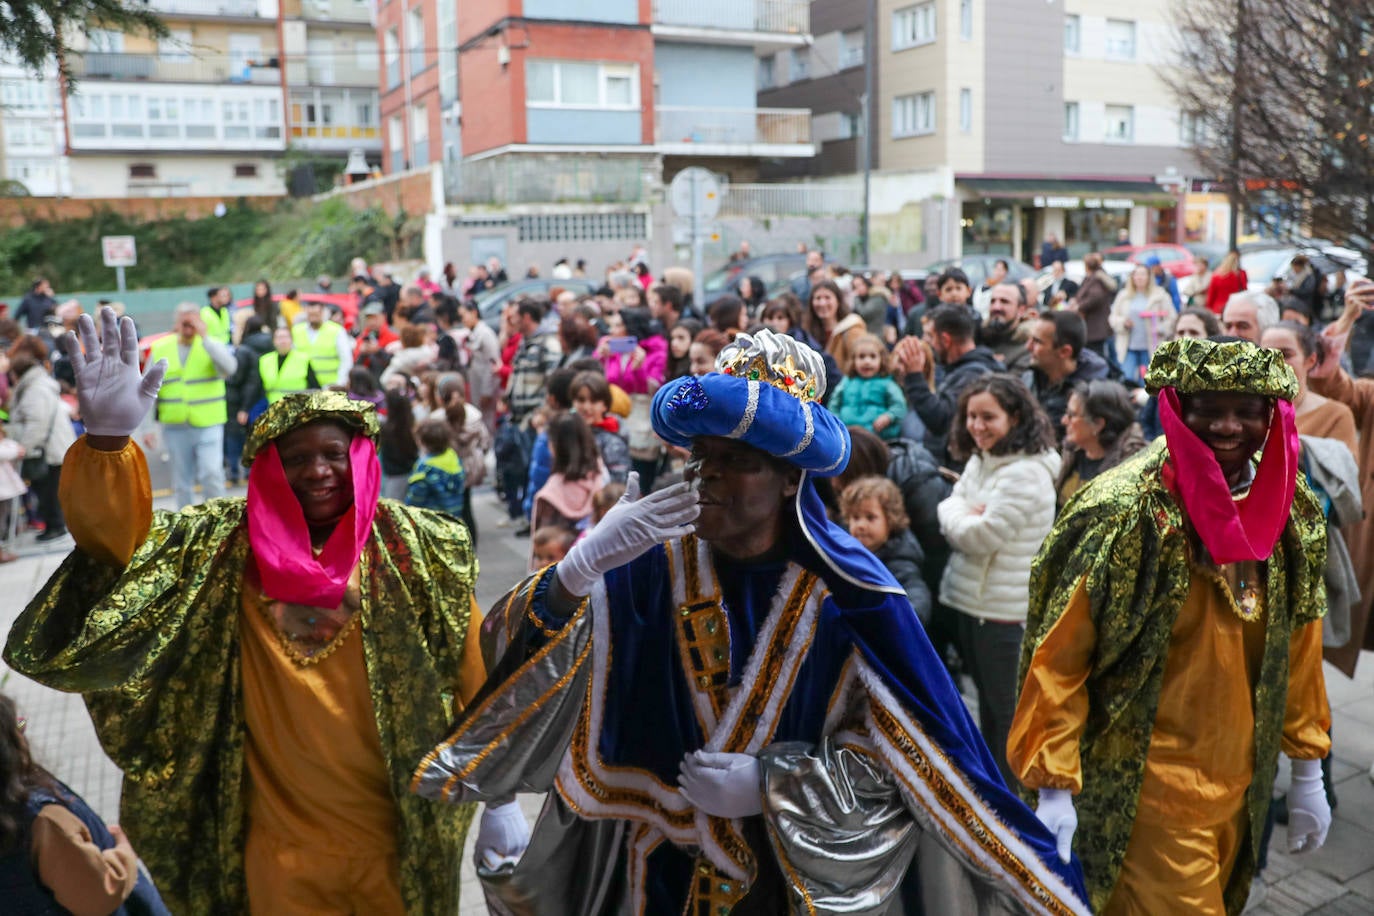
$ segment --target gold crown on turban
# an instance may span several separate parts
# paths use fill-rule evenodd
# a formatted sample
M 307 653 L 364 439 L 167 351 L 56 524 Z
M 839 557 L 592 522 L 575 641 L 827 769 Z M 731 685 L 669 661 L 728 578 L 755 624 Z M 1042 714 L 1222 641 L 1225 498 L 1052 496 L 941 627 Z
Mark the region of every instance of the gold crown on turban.
M 824 394 L 826 385 L 824 363 L 816 351 L 788 336 L 765 329 L 753 334 L 740 334 L 720 352 L 716 362 L 716 371 L 751 381 L 761 381 L 805 402 L 818 401 Z
M 1279 350 L 1261 348 L 1244 341 L 1221 343 L 1203 339 L 1179 338 L 1160 345 L 1153 355 L 1144 381 L 1146 388 L 1151 394 L 1172 386 L 1182 395 L 1210 392 L 1252 394 L 1292 401 L 1298 391 L 1296 377 Z

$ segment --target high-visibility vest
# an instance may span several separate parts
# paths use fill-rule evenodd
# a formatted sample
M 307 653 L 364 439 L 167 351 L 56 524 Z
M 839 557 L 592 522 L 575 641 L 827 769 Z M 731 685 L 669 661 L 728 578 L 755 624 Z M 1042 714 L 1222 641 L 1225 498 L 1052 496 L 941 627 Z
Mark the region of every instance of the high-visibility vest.
M 326 319 L 317 331 L 313 343 L 310 338 L 310 327 L 308 322 L 297 323 L 293 329 L 294 348 L 307 355 L 321 385 L 335 384 L 340 364 L 337 343 L 338 335 L 345 333 L 341 325 Z
M 274 403 L 289 394 L 308 390 L 308 373 L 311 367 L 310 359 L 300 350 L 292 349 L 283 361 L 275 350 L 263 355 L 259 361 L 259 372 L 266 398 L 269 404 Z
M 217 312 L 212 306 L 207 305 L 201 308 L 200 316 L 206 327 L 206 335 L 213 340 L 228 345 L 232 345 L 232 320 L 230 309 L 226 308 Z
M 181 360 L 178 337 L 173 334 L 157 340 L 150 349 L 150 361 L 167 360 L 167 368 L 157 401 L 157 417 L 159 422 L 166 424 L 185 424 L 199 428 L 223 425 L 227 419 L 225 382 L 217 373 L 213 363 L 199 336 L 193 339 L 184 365 Z

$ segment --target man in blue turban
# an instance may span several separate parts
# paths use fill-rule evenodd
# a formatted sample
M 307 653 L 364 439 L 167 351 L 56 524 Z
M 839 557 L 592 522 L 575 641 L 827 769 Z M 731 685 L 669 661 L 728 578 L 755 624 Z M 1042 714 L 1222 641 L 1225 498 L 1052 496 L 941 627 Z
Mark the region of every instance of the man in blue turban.
M 477 842 L 478 867 L 492 912 L 539 916 L 598 916 L 602 914 L 915 913 L 1088 913 L 1080 870 L 1057 855 L 1054 838 L 1008 789 L 896 580 L 861 545 L 827 519 L 811 478 L 837 474 L 847 463 L 850 442 L 845 426 L 822 406 L 824 367 L 819 353 L 765 330 L 738 338 L 719 355 L 716 373 L 669 382 L 653 399 L 653 424 L 660 438 L 691 450 L 685 482 L 639 499 L 633 477 L 625 497 L 562 561 L 529 577 L 499 603 L 482 628 L 490 678 L 450 736 L 421 762 L 411 787 L 426 798 L 501 801 L 519 791 L 550 793 L 527 849 L 520 824 L 485 829 Z

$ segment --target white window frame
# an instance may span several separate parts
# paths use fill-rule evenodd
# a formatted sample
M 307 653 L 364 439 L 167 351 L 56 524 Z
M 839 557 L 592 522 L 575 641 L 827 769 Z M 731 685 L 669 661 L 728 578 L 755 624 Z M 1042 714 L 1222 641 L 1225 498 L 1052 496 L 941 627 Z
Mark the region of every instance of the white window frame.
M 161 61 L 186 63 L 194 59 L 191 50 L 193 38 L 191 29 L 171 29 L 167 37 L 158 39 L 158 57 Z
M 936 3 L 932 0 L 896 10 L 892 13 L 892 51 L 899 51 L 934 43 L 938 37 L 938 21 Z
M 1136 21 L 1108 18 L 1106 22 L 1104 34 L 1104 52 L 1106 60 L 1123 61 L 1133 61 L 1137 58 L 1138 48 L 1138 30 Z M 1113 38 L 1112 32 L 1114 25 L 1119 30 L 1129 30 L 1129 43 L 1117 38 Z
M 1192 148 L 1205 145 L 1207 137 L 1207 126 L 1204 117 L 1198 112 L 1181 111 L 1179 118 L 1180 135 L 1179 140 L 1180 146 L 1187 148 Z
M 960 7 L 959 11 L 960 19 L 960 39 L 964 41 L 972 41 L 973 37 L 973 0 L 960 0 Z
M 811 78 L 809 48 L 793 48 L 789 50 L 788 69 L 788 79 L 789 83 Z
M 863 66 L 865 62 L 865 32 L 861 29 L 841 32 L 840 70 Z
M 892 103 L 892 139 L 934 135 L 937 123 L 934 90 L 893 97 Z
M 1064 105 L 1064 119 L 1062 139 L 1066 142 L 1078 142 L 1080 135 L 1080 104 L 1075 101 L 1066 101 Z
M 771 54 L 758 58 L 758 90 L 772 89 L 777 87 L 776 72 L 776 54 Z
M 973 128 L 973 101 L 971 88 L 961 88 L 959 95 L 959 123 L 960 131 L 964 133 L 971 133 Z
M 1082 42 L 1082 17 L 1078 14 L 1065 14 L 1064 19 L 1064 53 L 1068 56 L 1077 56 L 1081 54 Z
M 527 70 L 526 85 L 526 108 L 533 109 L 581 110 L 605 110 L 624 111 L 639 110 L 641 106 L 639 67 L 635 63 L 554 59 L 548 58 L 529 58 L 526 63 Z M 575 104 L 562 102 L 562 68 L 563 64 L 591 64 L 597 66 L 598 104 Z M 553 73 L 554 101 L 534 101 L 529 99 L 529 86 L 528 69 L 532 66 L 552 66 Z M 632 97 L 629 103 L 612 105 L 608 101 L 607 78 L 629 77 Z
M 1106 105 L 1104 112 L 1104 142 L 1112 144 L 1129 144 L 1134 143 L 1134 107 L 1127 105 Z M 1117 123 L 1124 125 L 1124 130 L 1113 130 Z M 1123 112 L 1125 117 L 1120 117 Z

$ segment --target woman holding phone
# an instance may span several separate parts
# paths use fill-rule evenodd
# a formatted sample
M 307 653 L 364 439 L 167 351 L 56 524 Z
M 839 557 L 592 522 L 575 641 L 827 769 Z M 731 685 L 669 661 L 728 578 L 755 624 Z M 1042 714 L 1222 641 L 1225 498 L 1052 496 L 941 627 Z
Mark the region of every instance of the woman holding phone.
M 662 445 L 652 431 L 650 415 L 650 398 L 664 382 L 668 353 L 668 342 L 660 333 L 656 333 L 647 308 L 625 308 L 607 318 L 609 332 L 597 345 L 597 358 L 603 363 L 608 383 L 618 386 L 631 397 L 631 411 L 623 427 L 630 446 L 633 469 L 639 473 L 642 491 L 650 492 L 661 461 Z

